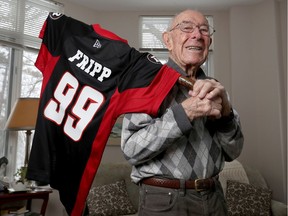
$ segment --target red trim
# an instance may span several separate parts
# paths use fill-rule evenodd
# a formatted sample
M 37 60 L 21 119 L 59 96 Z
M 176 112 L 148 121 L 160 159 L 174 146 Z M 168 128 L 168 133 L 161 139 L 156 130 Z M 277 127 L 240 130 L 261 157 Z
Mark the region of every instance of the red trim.
M 47 84 L 52 74 L 56 64 L 58 61 L 60 57 L 59 56 L 55 57 L 52 56 L 49 51 L 47 47 L 42 42 L 41 46 L 38 56 L 35 63 L 35 66 L 42 72 L 43 76 L 42 86 L 41 91 L 41 96 L 42 94 L 42 93 L 46 87 Z
M 122 38 L 115 34 L 114 33 L 102 28 L 99 24 L 96 24 L 92 25 L 94 29 L 94 31 L 102 36 L 103 36 L 110 39 L 114 40 L 118 40 L 124 42 L 124 43 L 128 43 L 128 41 Z
M 93 143 L 90 156 L 88 160 L 87 164 L 82 176 L 74 207 L 71 213 L 71 216 L 77 216 L 82 215 L 85 205 L 86 199 L 97 171 L 102 158 L 103 153 L 112 128 L 116 120 L 117 119 L 113 119 L 113 110 L 116 108 L 110 105 L 104 116 L 96 136 Z M 112 102 L 114 98 L 120 98 L 116 93 L 111 99 Z M 111 118 L 114 121 L 110 121 Z M 115 104 L 114 102 L 111 103 Z
M 44 37 L 45 29 L 46 31 L 47 20 L 46 20 L 43 25 L 41 29 L 38 37 L 41 39 L 45 38 Z
M 125 113 L 136 112 L 142 112 L 151 114 L 152 116 L 156 116 L 160 106 L 164 99 L 175 84 L 179 78 L 180 74 L 171 68 L 166 65 L 164 65 L 161 69 L 148 87 L 140 89 L 130 89 L 122 92 L 121 97 L 121 101 L 118 101 L 117 106 L 123 109 L 117 109 L 121 112 L 117 114 L 120 115 Z M 154 99 L 157 98 L 157 100 Z M 126 102 L 129 101 L 129 103 Z

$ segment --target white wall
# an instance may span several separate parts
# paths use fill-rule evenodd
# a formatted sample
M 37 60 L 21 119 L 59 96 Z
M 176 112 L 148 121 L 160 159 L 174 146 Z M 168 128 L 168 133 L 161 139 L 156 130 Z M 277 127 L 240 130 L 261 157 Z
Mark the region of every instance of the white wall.
M 204 11 L 205 14 L 214 16 L 214 23 L 216 30 L 214 37 L 214 55 L 215 77 L 224 84 L 231 96 L 234 106 L 240 114 L 245 138 L 244 149 L 239 159 L 243 163 L 259 169 L 264 176 L 273 192 L 273 199 L 287 202 L 287 189 L 286 185 L 287 175 L 287 113 L 287 106 L 286 84 L 287 74 L 287 9 L 287 0 L 278 0 L 276 4 L 273 0 L 263 0 L 260 4 L 243 7 L 234 7 L 230 10 L 216 11 Z M 112 31 L 127 40 L 132 47 L 139 48 L 138 15 L 172 15 L 179 11 L 161 12 L 100 12 L 69 3 L 66 4 L 66 0 L 58 0 L 65 4 L 65 14 L 87 23 L 100 23 L 102 27 Z M 107 146 L 103 156 L 102 162 L 125 161 L 118 146 Z M 285 28 L 284 33 L 279 31 L 280 27 Z
M 285 88 L 286 82 L 284 78 L 288 72 L 284 70 L 284 64 L 282 56 L 284 46 L 279 46 L 283 35 L 279 34 L 278 28 L 279 28 L 278 16 L 280 13 L 276 2 L 267 0 L 254 6 L 246 7 L 235 7 L 230 10 L 231 48 L 232 95 L 234 103 L 237 107 L 241 115 L 243 129 L 245 137 L 245 145 L 240 160 L 244 163 L 259 169 L 266 179 L 273 192 L 274 199 L 287 202 L 287 188 L 286 184 L 287 178 L 287 128 L 283 121 L 286 121 L 287 116 L 285 104 L 287 104 L 287 97 L 285 97 Z M 281 1 L 281 6 L 287 6 L 287 1 Z M 286 23 L 286 32 L 287 30 L 287 21 Z

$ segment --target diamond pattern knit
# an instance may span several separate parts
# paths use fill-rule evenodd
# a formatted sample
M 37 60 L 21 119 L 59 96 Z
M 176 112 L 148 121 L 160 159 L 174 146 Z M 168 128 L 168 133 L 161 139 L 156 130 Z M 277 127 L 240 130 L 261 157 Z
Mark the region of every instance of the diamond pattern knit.
M 200 118 L 190 122 L 186 116 L 180 103 L 188 97 L 188 90 L 181 86 L 175 86 L 163 104 L 159 117 L 153 118 L 146 114 L 126 114 L 123 123 L 122 138 L 121 147 L 125 157 L 133 166 L 131 176 L 133 181 L 137 183 L 144 178 L 154 176 L 158 176 L 181 179 L 188 179 L 207 178 L 218 174 L 223 168 L 225 159 L 232 160 L 239 156 L 243 146 L 243 135 L 241 131 L 239 117 L 236 111 L 234 111 L 235 116 L 233 120 L 224 124 L 216 121 L 209 120 L 206 118 Z M 178 71 L 182 71 L 170 60 L 167 64 Z M 203 71 L 199 69 L 198 78 L 205 78 Z

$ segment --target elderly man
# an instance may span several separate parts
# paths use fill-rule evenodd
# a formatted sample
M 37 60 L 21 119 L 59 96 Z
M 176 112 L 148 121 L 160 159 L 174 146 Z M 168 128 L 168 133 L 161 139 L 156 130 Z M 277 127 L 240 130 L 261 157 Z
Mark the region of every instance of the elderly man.
M 196 80 L 192 91 L 180 85 L 176 85 L 164 101 L 157 117 L 144 114 L 125 114 L 123 124 L 121 148 L 126 158 L 133 166 L 131 175 L 132 181 L 140 185 L 139 216 L 158 216 L 163 215 L 167 216 L 216 215 L 222 216 L 228 214 L 222 188 L 218 180 L 218 174 L 223 168 L 224 162 L 233 160 L 240 155 L 243 144 L 243 137 L 237 112 L 233 109 L 224 86 L 219 82 L 206 76 L 200 67 L 207 58 L 212 35 L 214 31 L 209 25 L 204 15 L 197 11 L 191 10 L 185 10 L 174 17 L 170 27 L 163 35 L 163 39 L 169 51 L 169 60 L 167 65 L 182 74 Z

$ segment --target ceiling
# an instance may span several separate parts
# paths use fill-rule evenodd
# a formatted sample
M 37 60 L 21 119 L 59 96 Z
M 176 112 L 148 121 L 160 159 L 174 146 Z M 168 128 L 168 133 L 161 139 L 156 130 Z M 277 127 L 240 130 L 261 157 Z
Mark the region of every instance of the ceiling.
M 165 11 L 175 11 L 182 10 L 187 8 L 191 8 L 201 10 L 217 10 L 226 9 L 232 6 L 249 5 L 257 3 L 263 0 L 80 0 L 82 1 L 76 0 L 65 0 L 66 4 L 70 2 L 90 8 L 99 11 Z

